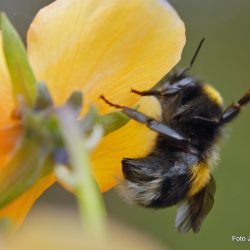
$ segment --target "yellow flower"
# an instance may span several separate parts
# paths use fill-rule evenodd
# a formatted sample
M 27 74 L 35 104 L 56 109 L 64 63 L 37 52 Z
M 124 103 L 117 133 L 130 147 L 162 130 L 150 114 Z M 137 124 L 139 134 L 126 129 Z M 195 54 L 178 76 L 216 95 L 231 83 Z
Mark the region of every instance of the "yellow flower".
M 30 27 L 28 34 L 27 45 L 28 55 L 37 79 L 45 81 L 57 105 L 63 104 L 74 90 L 81 91 L 84 95 L 84 113 L 92 102 L 96 105 L 101 113 L 109 113 L 112 109 L 97 99 L 101 94 L 106 94 L 112 101 L 131 106 L 138 102 L 138 96 L 129 93 L 131 88 L 146 90 L 151 87 L 179 61 L 185 41 L 185 30 L 184 25 L 173 8 L 166 2 L 162 0 L 128 0 L 124 1 L 112 0 L 58 0 L 39 11 Z M 140 124 L 130 121 L 126 126 L 104 137 L 91 156 L 94 176 L 100 188 L 103 192 L 116 185 L 122 177 L 120 160 L 124 157 L 137 157 L 149 152 L 153 145 L 156 134 Z M 11 115 L 15 107 L 12 95 L 10 79 L 4 60 L 0 38 L 0 154 L 1 168 L 4 168 L 22 131 L 21 125 Z M 6 207 L 0 210 L 0 217 L 8 217 L 19 225 L 37 198 L 52 184 L 57 180 L 51 175 L 41 180 Z M 159 110 L 153 98 L 147 98 L 142 104 L 142 110 L 152 114 Z

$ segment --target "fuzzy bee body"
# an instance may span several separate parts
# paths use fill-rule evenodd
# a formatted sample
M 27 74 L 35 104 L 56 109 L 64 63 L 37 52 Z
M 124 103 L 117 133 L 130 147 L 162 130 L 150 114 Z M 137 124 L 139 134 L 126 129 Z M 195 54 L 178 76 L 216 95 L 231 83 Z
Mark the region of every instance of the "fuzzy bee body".
M 225 125 L 233 120 L 239 113 L 242 107 L 250 102 L 250 89 L 236 102 L 223 111 L 223 102 L 219 93 L 211 86 L 188 75 L 187 72 L 191 67 L 204 40 L 204 38 L 199 45 L 189 67 L 181 72 L 174 72 L 164 77 L 153 89 L 144 91 L 132 90 L 132 92 L 141 96 L 152 96 L 156 97 L 160 104 L 162 112 L 161 119 L 158 121 L 138 111 L 125 106 L 118 105 L 111 102 L 103 96 L 100 97 L 110 105 L 117 108 L 121 108 L 126 115 L 135 120 L 145 125 L 158 133 L 154 148 L 148 155 L 140 158 L 124 158 L 122 161 L 122 170 L 125 177 L 120 189 L 123 196 L 132 203 L 145 207 L 154 208 L 161 208 L 178 205 L 176 220 L 176 227 L 181 232 L 188 232 L 191 228 L 194 232 L 198 232 L 204 219 L 213 207 L 215 190 L 215 182 L 211 173 L 212 167 L 218 157 L 218 143 L 222 136 Z
M 190 168 L 198 162 L 198 158 L 196 155 L 177 152 L 169 154 L 165 153 L 159 156 L 152 153 L 144 158 L 132 159 L 122 159 L 123 172 L 125 179 L 123 186 L 127 199 L 136 204 L 147 207 L 156 208 L 161 208 L 175 205 L 185 198 L 191 190 L 190 185 L 192 181 L 195 181 L 202 178 L 199 174 L 195 176 L 195 180 L 192 179 L 192 174 Z
M 189 145 L 192 145 L 191 150 L 171 141 L 162 134 L 158 134 L 155 146 L 151 152 L 143 158 L 131 159 L 126 158 L 122 160 L 122 168 L 125 179 L 121 189 L 122 194 L 131 202 L 145 207 L 156 208 L 163 208 L 178 204 L 184 201 L 188 201 L 206 187 L 211 179 L 211 168 L 218 154 L 216 145 L 222 134 L 223 130 L 223 126 L 209 122 L 219 120 L 223 113 L 222 106 L 222 99 L 218 92 L 209 85 L 200 82 L 185 75 L 178 81 L 174 83 L 178 85 L 183 79 L 191 85 L 177 95 L 169 97 L 161 96 L 157 97 L 162 107 L 162 113 L 161 122 L 169 126 L 189 140 Z M 186 224 L 179 228 L 180 231 L 187 231 L 192 226 L 191 217 Z M 168 86 L 174 76 L 170 76 L 166 81 L 164 85 Z M 200 117 L 208 119 L 209 123 L 205 120 L 199 119 Z M 195 228 L 193 224 L 193 230 L 197 231 L 199 227 Z

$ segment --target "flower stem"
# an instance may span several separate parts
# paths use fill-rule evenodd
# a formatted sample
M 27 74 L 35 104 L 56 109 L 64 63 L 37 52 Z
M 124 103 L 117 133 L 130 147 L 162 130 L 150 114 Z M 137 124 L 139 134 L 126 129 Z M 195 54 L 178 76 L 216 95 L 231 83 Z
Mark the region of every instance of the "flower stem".
M 59 114 L 60 124 L 70 161 L 72 169 L 72 173 L 75 179 L 75 188 L 79 206 L 80 214 L 82 222 L 88 231 L 95 236 L 99 237 L 103 237 L 105 233 L 105 221 L 106 213 L 104 203 L 101 196 L 96 183 L 91 173 L 91 166 L 88 152 L 85 144 L 84 139 L 80 131 L 75 122 L 75 118 L 70 109 L 63 109 Z

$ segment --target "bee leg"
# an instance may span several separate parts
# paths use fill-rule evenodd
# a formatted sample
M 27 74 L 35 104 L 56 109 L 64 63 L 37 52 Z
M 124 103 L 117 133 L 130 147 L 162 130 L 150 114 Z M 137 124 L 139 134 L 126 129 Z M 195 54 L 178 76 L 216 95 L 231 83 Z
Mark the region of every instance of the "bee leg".
M 152 96 L 159 97 L 172 96 L 177 94 L 180 90 L 180 88 L 171 87 L 171 88 L 164 89 L 160 91 L 161 90 L 157 90 L 151 89 L 153 90 L 140 91 L 133 89 L 131 89 L 131 92 L 141 96 Z
M 238 102 L 233 104 L 226 109 L 223 114 L 220 120 L 220 124 L 222 124 L 230 122 L 240 113 L 241 109 L 242 106 L 247 105 L 250 101 L 250 88 L 246 93 Z
M 141 96 L 155 96 L 157 97 L 162 96 L 162 91 L 156 90 L 152 90 L 140 91 L 133 89 L 131 89 L 131 92 Z
M 161 134 L 171 140 L 178 145 L 182 146 L 185 145 L 187 146 L 189 142 L 188 138 L 186 138 L 182 135 L 180 134 L 176 131 L 165 124 L 158 121 L 138 111 L 125 106 L 118 105 L 113 103 L 108 100 L 102 95 L 99 97 L 106 102 L 108 104 L 113 107 L 117 108 L 122 109 L 122 112 L 132 119 L 144 124 L 152 130 Z
M 191 121 L 197 124 L 204 125 L 206 125 L 215 126 L 219 124 L 219 120 L 215 119 L 209 119 L 204 117 L 198 116 L 194 116 Z

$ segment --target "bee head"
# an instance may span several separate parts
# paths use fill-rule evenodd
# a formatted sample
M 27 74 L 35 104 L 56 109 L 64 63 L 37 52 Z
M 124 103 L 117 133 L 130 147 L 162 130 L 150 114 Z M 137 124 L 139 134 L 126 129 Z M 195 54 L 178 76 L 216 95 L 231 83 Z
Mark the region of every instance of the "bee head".
M 189 75 L 180 73 L 174 73 L 168 77 L 165 82 L 161 87 L 162 95 L 161 101 L 163 104 L 172 105 L 172 109 L 175 114 L 175 112 L 179 113 L 175 115 L 175 118 L 186 110 L 186 112 L 191 111 L 191 113 L 198 115 L 208 115 L 203 114 L 206 110 L 209 114 L 209 108 L 216 107 L 221 110 L 223 106 L 223 100 L 221 96 L 217 90 L 210 85 L 204 83 Z
M 169 79 L 165 81 L 165 84 L 161 87 L 165 95 L 160 98 L 161 105 L 163 110 L 162 115 L 163 122 L 173 127 L 178 131 L 184 133 L 185 136 L 199 142 L 201 138 L 207 139 L 208 138 L 213 139 L 217 132 L 218 121 L 222 115 L 223 102 L 220 95 L 213 87 L 198 80 L 187 74 L 181 75 L 177 73 L 171 75 Z
M 162 78 L 162 79 L 157 86 L 161 88 L 162 94 L 161 102 L 166 114 L 166 119 L 172 120 L 176 120 L 183 122 L 192 123 L 193 117 L 200 116 L 206 119 L 215 119 L 219 117 L 222 113 L 222 108 L 223 102 L 221 97 L 219 93 L 212 87 L 196 79 L 188 74 L 191 69 L 204 42 L 206 38 L 203 38 L 200 42 L 190 62 L 189 66 L 179 71 L 173 71 L 169 74 Z M 166 112 L 168 108 L 169 112 Z

